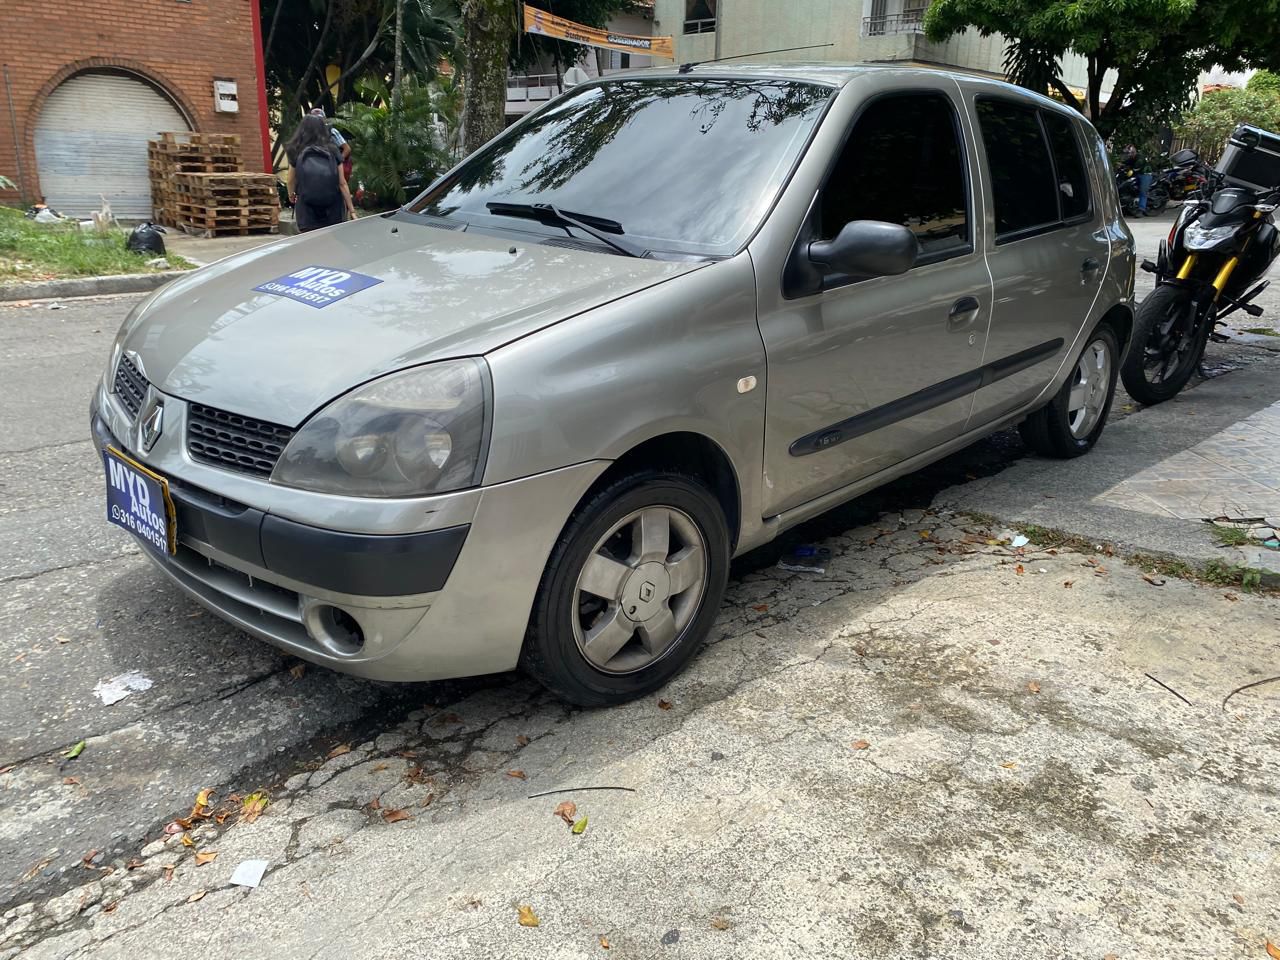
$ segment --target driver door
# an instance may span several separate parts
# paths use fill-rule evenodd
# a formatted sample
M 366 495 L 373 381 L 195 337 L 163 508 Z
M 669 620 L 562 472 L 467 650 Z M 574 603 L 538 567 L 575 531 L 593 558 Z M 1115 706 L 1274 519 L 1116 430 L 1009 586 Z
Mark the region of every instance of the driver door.
M 793 293 L 784 287 L 774 302 L 760 304 L 759 321 L 769 363 L 765 440 L 765 515 L 770 517 L 890 467 L 961 435 L 978 388 L 991 306 L 991 282 L 982 255 L 983 232 L 975 220 L 972 184 L 979 182 L 966 113 L 957 93 L 928 78 L 900 89 L 870 97 L 855 114 L 845 143 L 826 174 L 793 255 L 806 255 L 808 239 L 831 239 L 851 220 L 877 220 L 906 225 L 915 233 L 921 249 L 916 265 L 905 274 L 867 279 L 827 276 L 818 292 Z

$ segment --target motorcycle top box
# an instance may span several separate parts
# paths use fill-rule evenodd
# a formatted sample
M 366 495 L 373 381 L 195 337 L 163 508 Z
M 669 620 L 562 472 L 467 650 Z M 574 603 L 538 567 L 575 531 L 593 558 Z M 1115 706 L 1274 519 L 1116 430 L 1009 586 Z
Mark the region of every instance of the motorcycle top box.
M 1255 190 L 1264 191 L 1280 186 L 1280 135 L 1249 125 L 1239 125 L 1232 134 L 1216 169 L 1225 176 L 1229 184 L 1248 187 Z

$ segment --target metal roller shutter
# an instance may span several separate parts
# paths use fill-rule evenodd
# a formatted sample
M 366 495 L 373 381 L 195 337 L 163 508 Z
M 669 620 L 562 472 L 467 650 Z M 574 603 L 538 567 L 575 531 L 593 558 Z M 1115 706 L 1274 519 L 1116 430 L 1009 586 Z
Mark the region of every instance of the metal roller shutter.
M 152 213 L 148 169 L 148 142 L 164 131 L 184 131 L 190 127 L 173 104 L 148 83 L 129 76 L 109 73 L 84 73 L 71 78 L 56 88 L 46 101 L 36 125 L 35 146 L 41 187 L 47 203 L 61 213 L 84 218 L 101 206 L 100 194 L 110 201 L 114 215 L 121 219 L 150 219 Z

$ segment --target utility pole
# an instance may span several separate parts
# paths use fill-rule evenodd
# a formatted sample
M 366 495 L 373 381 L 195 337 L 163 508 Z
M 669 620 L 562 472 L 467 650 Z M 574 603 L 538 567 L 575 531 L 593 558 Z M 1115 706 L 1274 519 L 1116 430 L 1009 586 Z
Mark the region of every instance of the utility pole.
M 400 89 L 402 74 L 402 37 L 404 0 L 396 0 L 395 33 L 393 107 L 393 110 L 398 114 L 401 98 Z
M 718 60 L 721 58 L 723 25 L 723 16 L 724 10 L 727 0 L 717 0 L 715 10 L 716 15 L 715 28 L 714 53 L 713 60 Z

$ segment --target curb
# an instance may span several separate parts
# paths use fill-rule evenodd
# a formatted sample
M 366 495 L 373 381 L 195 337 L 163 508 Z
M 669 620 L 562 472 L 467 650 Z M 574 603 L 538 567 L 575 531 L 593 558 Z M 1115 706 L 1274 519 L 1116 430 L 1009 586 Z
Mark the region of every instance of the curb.
M 73 278 L 45 281 L 33 281 L 0 285 L 0 303 L 8 301 L 82 297 L 143 292 L 151 291 L 192 271 L 161 271 L 156 273 Z

